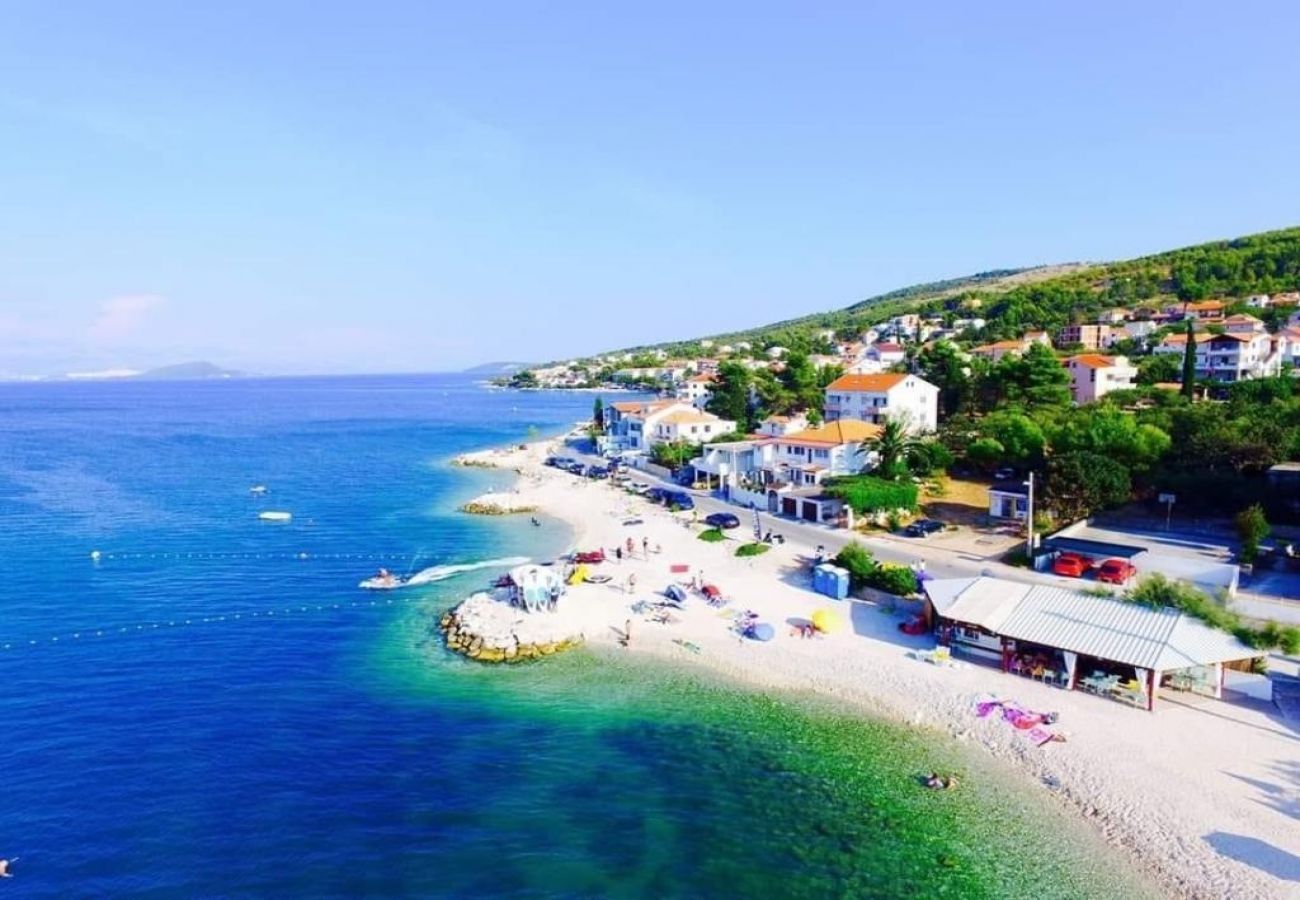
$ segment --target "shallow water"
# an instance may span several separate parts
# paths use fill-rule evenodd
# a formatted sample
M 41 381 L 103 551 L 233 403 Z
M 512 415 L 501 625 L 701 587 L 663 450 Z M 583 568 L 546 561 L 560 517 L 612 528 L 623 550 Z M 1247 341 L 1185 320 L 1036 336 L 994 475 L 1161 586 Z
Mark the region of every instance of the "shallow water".
M 592 397 L 485 392 L 456 377 L 286 380 L 189 385 L 24 385 L 0 387 L 0 551 L 10 564 L 0 603 L 1 764 L 0 856 L 22 856 L 4 890 L 13 896 L 847 896 L 1129 897 L 1147 890 L 1082 826 L 980 757 L 925 734 L 841 715 L 815 700 L 757 695 L 665 666 L 579 652 L 532 666 L 490 669 L 445 654 L 429 633 L 433 616 L 496 573 L 470 570 L 416 589 L 375 596 L 354 587 L 380 564 L 401 571 L 560 551 L 567 538 L 557 526 L 458 516 L 454 506 L 502 477 L 444 465 L 454 452 L 554 430 L 589 413 Z M 962 791 L 939 795 L 917 788 L 911 777 L 933 767 L 967 773 Z M 293 511 L 291 524 L 258 522 L 262 508 Z M 258 482 L 272 489 L 265 499 L 247 493 Z

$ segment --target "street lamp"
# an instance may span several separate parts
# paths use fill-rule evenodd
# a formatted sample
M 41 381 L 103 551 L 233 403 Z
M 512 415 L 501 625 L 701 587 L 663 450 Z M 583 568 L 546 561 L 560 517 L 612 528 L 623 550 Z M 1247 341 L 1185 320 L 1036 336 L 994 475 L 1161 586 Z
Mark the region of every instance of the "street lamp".
M 1030 470 L 1027 481 L 1023 482 L 1028 488 L 1027 515 L 1026 519 L 1027 529 L 1026 557 L 1031 567 L 1033 566 L 1034 536 L 1033 504 L 1034 496 L 1034 474 Z

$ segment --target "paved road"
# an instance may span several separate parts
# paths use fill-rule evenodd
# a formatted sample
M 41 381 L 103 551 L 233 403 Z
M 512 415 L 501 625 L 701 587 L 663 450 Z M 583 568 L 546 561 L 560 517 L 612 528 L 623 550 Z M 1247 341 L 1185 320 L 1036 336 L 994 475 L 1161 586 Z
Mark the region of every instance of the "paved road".
M 986 571 L 1000 576 L 1026 581 L 1041 581 L 1045 576 L 997 563 L 966 558 L 959 551 L 943 548 L 942 539 L 878 538 L 760 512 L 761 529 L 784 536 L 790 550 L 810 558 L 819 544 L 832 556 L 852 540 L 868 548 L 878 561 L 904 565 L 923 562 L 927 573 L 936 578 L 972 577 Z M 701 519 L 713 512 L 731 512 L 741 519 L 741 531 L 747 538 L 752 532 L 752 512 L 702 491 L 686 490 L 694 499 Z M 656 486 L 684 490 L 681 486 L 640 469 L 628 469 L 633 480 Z M 603 465 L 607 462 L 598 457 L 577 453 L 571 447 L 566 455 L 589 464 Z M 1055 576 L 1046 576 L 1048 580 L 1055 581 Z

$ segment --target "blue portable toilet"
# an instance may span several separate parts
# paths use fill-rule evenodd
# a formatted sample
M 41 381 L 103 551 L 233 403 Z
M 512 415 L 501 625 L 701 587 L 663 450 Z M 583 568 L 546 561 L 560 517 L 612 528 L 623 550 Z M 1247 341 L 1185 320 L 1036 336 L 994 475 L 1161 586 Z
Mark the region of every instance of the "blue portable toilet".
M 847 599 L 849 593 L 850 577 L 847 570 L 830 564 L 824 564 L 815 568 L 813 583 L 815 592 L 839 600 Z

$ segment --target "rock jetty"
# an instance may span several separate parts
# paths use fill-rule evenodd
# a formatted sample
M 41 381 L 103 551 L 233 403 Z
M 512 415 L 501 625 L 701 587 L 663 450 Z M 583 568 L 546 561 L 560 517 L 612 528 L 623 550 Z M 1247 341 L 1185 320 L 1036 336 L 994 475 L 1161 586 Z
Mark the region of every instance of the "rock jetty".
M 479 496 L 461 506 L 460 511 L 464 513 L 477 515 L 500 516 L 524 513 L 533 513 L 538 511 L 538 505 L 517 493 L 490 493 Z
M 584 635 L 561 616 L 544 612 L 530 614 L 510 605 L 504 597 L 496 594 L 481 593 L 474 595 L 441 617 L 439 625 L 449 649 L 480 662 L 516 662 L 544 658 L 583 644 Z

